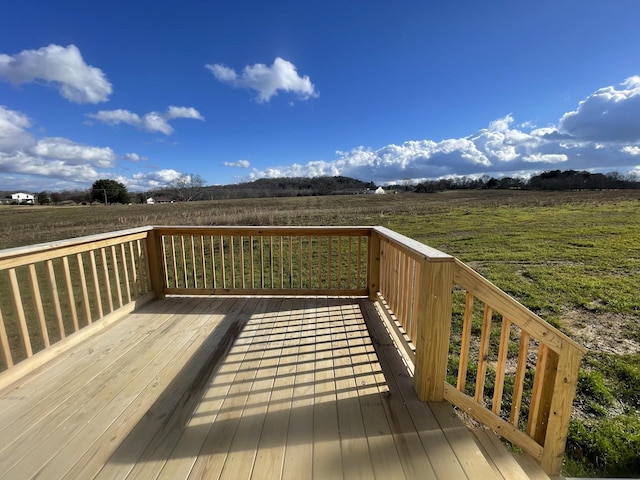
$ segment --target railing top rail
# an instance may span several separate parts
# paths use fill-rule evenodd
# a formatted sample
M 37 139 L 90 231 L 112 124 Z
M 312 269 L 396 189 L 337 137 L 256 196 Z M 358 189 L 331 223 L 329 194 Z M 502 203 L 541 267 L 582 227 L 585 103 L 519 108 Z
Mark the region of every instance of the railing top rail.
M 460 284 L 462 288 L 468 289 L 480 300 L 490 305 L 520 327 L 532 333 L 535 338 L 553 350 L 559 353 L 563 346 L 566 345 L 579 351 L 584 355 L 589 350 L 581 345 L 547 322 L 478 273 L 462 262 L 456 259 L 455 262 L 458 269 L 454 275 L 454 282 Z
M 260 236 L 261 235 L 287 235 L 291 234 L 300 235 L 317 235 L 321 234 L 330 235 L 356 235 L 369 236 L 374 227 L 366 226 L 216 226 L 153 226 L 153 230 L 163 234 L 170 233 L 174 234 L 193 233 L 199 234 L 214 231 L 224 235 L 236 235 L 238 234 Z
M 393 231 L 385 227 L 373 227 L 373 230 L 396 245 L 404 249 L 406 253 L 417 259 L 424 259 L 431 262 L 450 262 L 454 261 L 454 257 L 436 249 L 428 246 L 420 242 Z
M 77 247 L 86 246 L 92 244 L 98 244 L 109 240 L 138 235 L 143 236 L 154 228 L 150 226 L 146 226 L 85 236 L 62 240 L 0 250 L 0 269 L 9 268 L 49 258 L 54 258 L 59 255 L 55 254 Z

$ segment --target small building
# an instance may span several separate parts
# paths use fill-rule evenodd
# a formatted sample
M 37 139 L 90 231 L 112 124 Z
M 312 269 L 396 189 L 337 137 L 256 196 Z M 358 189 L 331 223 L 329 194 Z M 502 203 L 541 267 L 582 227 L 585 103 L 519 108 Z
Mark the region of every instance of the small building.
M 375 194 L 384 194 L 386 193 L 382 186 L 378 187 L 375 191 Z
M 17 193 L 11 194 L 10 199 L 10 204 L 18 204 L 35 205 L 35 196 L 31 194 L 19 192 Z
M 154 198 L 150 197 L 146 199 L 146 204 L 155 204 L 155 202 Z

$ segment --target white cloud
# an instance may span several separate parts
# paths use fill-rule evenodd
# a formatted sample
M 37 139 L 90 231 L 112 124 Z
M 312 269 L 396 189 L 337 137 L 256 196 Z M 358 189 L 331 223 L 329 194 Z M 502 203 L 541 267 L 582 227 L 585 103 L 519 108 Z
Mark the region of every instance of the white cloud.
M 147 159 L 149 158 L 141 156 L 135 153 L 128 153 L 124 155 L 124 159 L 128 160 L 132 162 L 137 162 L 149 160 Z
M 8 81 L 16 85 L 37 81 L 44 81 L 56 85 L 61 95 L 68 100 L 78 103 L 97 103 L 107 101 L 109 96 L 112 92 L 112 86 L 107 79 L 105 74 L 98 68 L 86 64 L 79 50 L 75 45 L 61 46 L 53 44 L 36 50 L 25 50 L 15 55 L 0 54 L 0 78 Z
M 227 162 L 227 161 L 223 163 L 225 167 L 240 168 L 249 168 L 251 163 L 247 160 L 239 160 L 236 162 Z
M 640 155 L 640 146 L 626 146 L 621 149 L 622 153 L 627 153 L 631 155 Z
M 130 191 L 147 191 L 165 187 L 184 174 L 173 169 L 163 169 L 158 171 L 148 172 L 142 172 L 136 173 L 129 177 L 122 176 L 116 177 L 117 181 L 124 183 Z
M 77 143 L 65 138 L 57 137 L 48 137 L 37 139 L 27 130 L 32 126 L 29 120 L 24 114 L 0 106 L 0 174 L 7 175 L 30 176 L 61 180 L 72 183 L 82 183 L 93 182 L 98 176 L 98 169 L 114 167 L 116 159 L 116 155 L 111 148 L 90 146 Z
M 301 98 L 306 99 L 319 95 L 308 76 L 300 77 L 294 64 L 288 61 L 278 57 L 271 66 L 263 64 L 246 65 L 239 76 L 233 69 L 220 64 L 210 65 L 204 65 L 220 82 L 227 83 L 236 88 L 249 88 L 258 92 L 258 102 L 268 102 L 279 90 L 298 94 Z
M 559 131 L 579 140 L 607 142 L 640 142 L 640 76 L 631 76 L 621 83 L 619 88 L 608 86 L 598 90 L 579 103 L 577 109 L 564 114 L 559 123 Z
M 536 153 L 523 157 L 523 161 L 531 163 L 539 163 L 556 164 L 568 161 L 568 156 L 564 154 L 546 154 Z
M 93 114 L 87 114 L 88 117 L 110 125 L 116 125 L 124 123 L 149 132 L 160 132 L 170 136 L 174 131 L 173 127 L 167 121 L 179 118 L 194 119 L 204 121 L 204 117 L 195 109 L 191 107 L 182 107 L 170 106 L 166 113 L 150 112 L 141 117 L 137 114 L 124 109 L 108 110 L 103 110 Z

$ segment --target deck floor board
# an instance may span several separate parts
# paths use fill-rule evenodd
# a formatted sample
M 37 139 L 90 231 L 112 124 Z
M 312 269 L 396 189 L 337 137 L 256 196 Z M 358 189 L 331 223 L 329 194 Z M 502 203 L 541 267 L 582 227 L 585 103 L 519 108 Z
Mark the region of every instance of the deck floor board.
M 428 405 L 417 400 L 407 370 L 395 350 L 372 303 L 365 299 L 322 297 L 170 297 L 148 305 L 17 382 L 0 391 L 0 478 L 196 479 L 417 478 L 493 478 L 493 470 L 465 427 L 457 420 L 447 404 Z

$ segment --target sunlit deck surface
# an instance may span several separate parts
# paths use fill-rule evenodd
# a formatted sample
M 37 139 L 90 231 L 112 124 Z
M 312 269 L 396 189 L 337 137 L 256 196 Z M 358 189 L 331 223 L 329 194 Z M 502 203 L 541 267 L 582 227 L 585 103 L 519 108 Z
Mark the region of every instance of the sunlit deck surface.
M 335 478 L 522 478 L 521 471 L 508 469 L 500 475 L 482 453 L 471 432 L 459 420 L 448 403 L 421 403 L 415 394 L 409 374 L 372 302 L 359 298 L 295 297 L 170 297 L 149 304 L 49 362 L 0 392 L 0 479 L 159 478 L 168 479 Z

